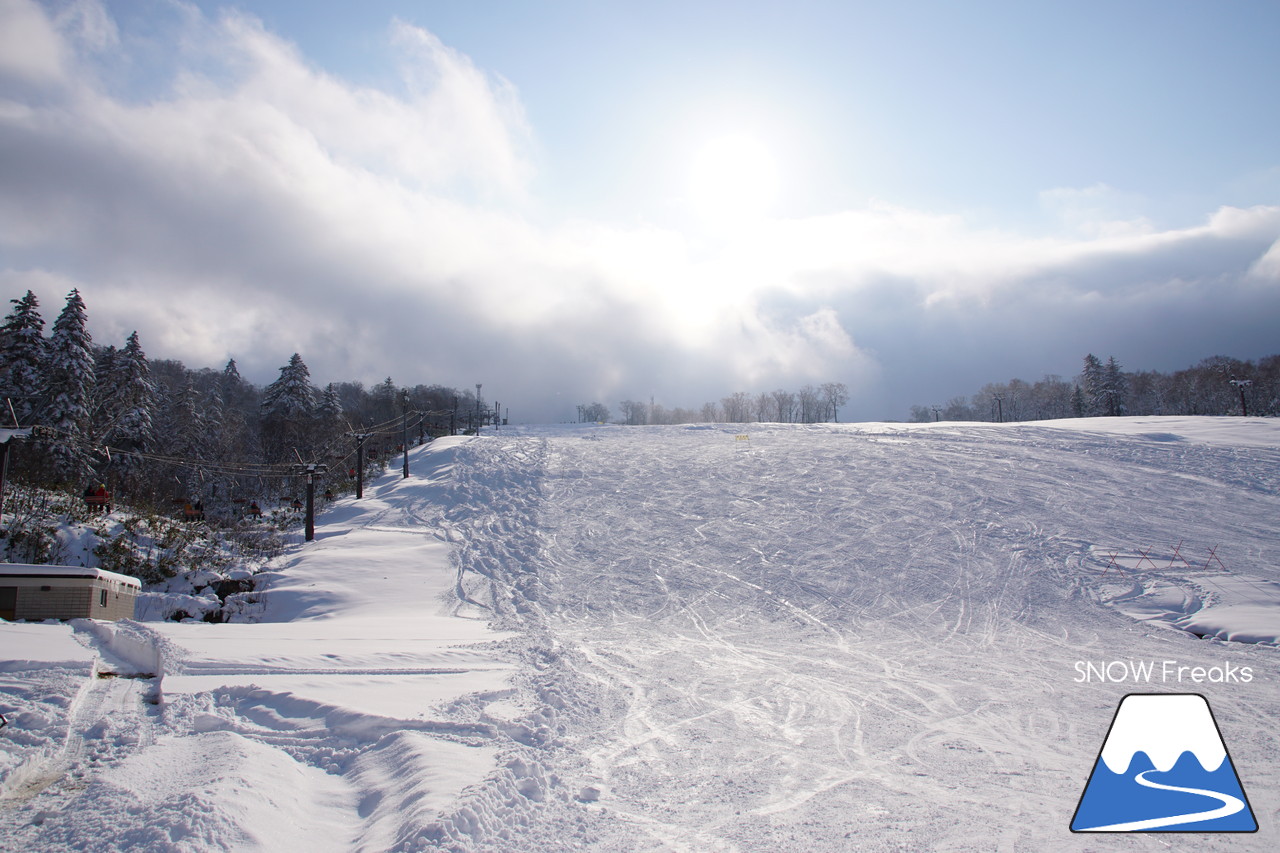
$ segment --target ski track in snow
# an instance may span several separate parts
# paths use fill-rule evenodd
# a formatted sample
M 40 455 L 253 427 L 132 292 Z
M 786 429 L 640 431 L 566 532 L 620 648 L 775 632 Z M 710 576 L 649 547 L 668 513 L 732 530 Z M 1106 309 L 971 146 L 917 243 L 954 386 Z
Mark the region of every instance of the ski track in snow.
M 1260 677 L 1253 685 L 1184 685 L 1179 689 L 1226 693 L 1241 722 L 1277 711 L 1272 647 L 1205 644 L 1182 632 L 1141 625 L 1107 605 L 1118 571 L 1103 579 L 1103 547 L 1229 543 L 1234 562 L 1274 579 L 1280 548 L 1274 521 L 1279 470 L 1275 451 L 1084 435 L 1033 427 L 862 433 L 855 427 L 734 427 L 724 428 L 635 428 L 563 433 L 534 431 L 470 447 L 497 511 L 459 560 L 467 591 L 556 650 L 557 737 L 537 758 L 567 789 L 525 819 L 524 846 L 496 844 L 492 849 L 537 849 L 561 836 L 604 850 L 1084 849 L 1065 829 L 1116 700 L 1142 685 L 1075 684 L 1074 661 L 1143 657 L 1189 665 L 1252 664 Z M 1257 751 L 1250 790 L 1265 786 L 1277 738 L 1245 723 L 1237 751 Z M 1197 596 L 1195 571 L 1160 576 Z M 1267 843 L 1235 838 L 1230 849 L 1266 849 Z M 1162 849 L 1163 844 L 1135 838 L 1136 849 Z M 1090 709 L 1098 730 L 1083 724 Z
M 1254 836 L 1196 836 L 1204 850 L 1271 850 L 1280 812 L 1275 647 L 1197 639 L 1174 625 L 1243 585 L 1280 582 L 1280 450 L 1172 440 L 1169 433 L 1113 436 L 1038 426 L 734 426 L 527 428 L 457 444 L 447 476 L 415 498 L 364 518 L 360 528 L 450 544 L 452 615 L 516 633 L 495 647 L 516 664 L 506 689 L 466 693 L 410 721 L 247 683 L 182 696 L 157 717 L 140 679 L 92 680 L 68 667 L 0 674 L 0 688 L 46 716 L 46 733 L 65 718 L 65 739 L 28 745 L 33 758 L 6 777 L 0 807 L 0 849 L 218 849 L 532 851 L 1086 850 L 1098 842 L 1067 830 L 1119 697 L 1149 689 L 1204 693 L 1211 699 L 1262 830 Z M 297 657 L 280 662 L 177 661 L 183 677 L 456 678 L 470 671 L 389 649 L 355 666 Z M 1185 666 L 1252 666 L 1252 684 L 1078 684 L 1075 661 L 1174 660 Z M 1179 541 L 1203 551 L 1216 544 L 1229 570 L 1209 572 L 1192 565 L 1154 572 L 1108 554 L 1171 553 Z M 210 803 L 266 787 L 270 810 L 237 824 Z M 190 795 L 176 802 L 212 815 L 183 824 L 145 776 L 148 767 Z M 207 763 L 181 770 L 172 745 L 185 737 Z M 1166 850 L 1166 841 L 1140 835 L 1108 840 L 1131 850 Z M 123 812 L 126 844 L 91 836 Z M 491 768 L 481 779 L 450 768 L 478 756 Z M 319 520 L 317 545 L 325 544 L 326 526 L 357 512 L 341 507 Z M 302 827 L 294 837 L 260 831 L 284 818 Z M 72 807 L 90 814 L 76 823 L 40 818 Z M 247 770 L 211 772 L 219 756 L 239 757 Z M 98 766 L 114 770 L 110 781 L 92 782 Z

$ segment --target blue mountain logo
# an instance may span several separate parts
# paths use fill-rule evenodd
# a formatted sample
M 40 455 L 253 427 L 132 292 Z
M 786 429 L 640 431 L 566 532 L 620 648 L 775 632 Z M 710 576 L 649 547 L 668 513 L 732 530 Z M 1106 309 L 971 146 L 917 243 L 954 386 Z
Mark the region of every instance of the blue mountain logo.
M 1129 694 L 1122 698 L 1070 825 L 1073 832 L 1256 832 L 1258 826 L 1207 700 L 1199 694 Z

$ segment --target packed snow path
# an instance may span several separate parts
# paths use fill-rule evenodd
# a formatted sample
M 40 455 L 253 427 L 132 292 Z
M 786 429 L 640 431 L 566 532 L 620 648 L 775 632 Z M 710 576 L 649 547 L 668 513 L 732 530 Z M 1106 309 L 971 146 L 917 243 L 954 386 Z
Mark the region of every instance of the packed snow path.
M 1263 601 L 1275 601 L 1280 570 L 1280 453 L 1272 448 L 1213 445 L 1164 433 L 1100 436 L 1047 427 L 904 427 L 600 428 L 486 439 L 469 447 L 470 492 L 495 510 L 476 514 L 460 555 L 468 598 L 489 603 L 509 626 L 544 632 L 548 659 L 534 686 L 557 710 L 561 738 L 537 756 L 566 789 L 523 820 L 525 848 L 509 842 L 496 849 L 545 849 L 559 838 L 606 850 L 1084 849 L 1097 842 L 1072 837 L 1066 829 L 1116 704 L 1127 691 L 1204 692 L 1216 708 L 1262 826 L 1257 836 L 1200 838 L 1206 849 L 1275 849 L 1279 695 L 1275 647 L 1204 641 L 1158 620 L 1143 624 L 1106 603 L 1141 596 L 1142 588 L 1183 590 L 1185 610 L 1213 603 L 1202 582 L 1242 576 Z M 1183 667 L 1252 667 L 1250 683 L 1169 682 L 1081 683 L 1077 663 L 1115 660 L 1175 661 Z M 1162 572 L 1108 566 L 1110 554 L 1171 553 L 1180 542 L 1186 555 L 1218 546 L 1232 572 L 1182 564 Z M 1129 849 L 1164 849 L 1164 841 L 1134 837 Z M 1280 607 L 1265 618 L 1280 633 Z

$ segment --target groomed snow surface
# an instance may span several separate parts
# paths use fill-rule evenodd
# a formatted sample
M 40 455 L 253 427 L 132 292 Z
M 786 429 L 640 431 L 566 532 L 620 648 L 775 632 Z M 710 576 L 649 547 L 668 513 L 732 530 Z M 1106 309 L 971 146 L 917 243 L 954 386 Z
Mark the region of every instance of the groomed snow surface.
M 755 425 L 522 428 L 415 449 L 408 481 L 394 470 L 357 500 L 340 500 L 318 518 L 317 538 L 272 566 L 248 623 L 0 623 L 0 850 L 538 851 L 1167 850 L 1173 835 L 1074 836 L 1067 827 L 1121 697 L 1134 692 L 1197 692 L 1207 697 L 1260 826 L 1258 834 L 1189 836 L 1199 850 L 1276 850 L 1280 806 L 1280 672 L 1280 421 L 1144 417 L 1013 425 Z

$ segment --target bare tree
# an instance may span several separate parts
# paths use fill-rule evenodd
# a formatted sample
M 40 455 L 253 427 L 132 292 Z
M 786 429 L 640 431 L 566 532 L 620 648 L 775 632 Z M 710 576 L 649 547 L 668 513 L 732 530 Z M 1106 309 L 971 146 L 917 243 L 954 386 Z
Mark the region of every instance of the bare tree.
M 847 386 L 843 383 L 825 383 L 820 386 L 820 391 L 828 410 L 828 415 L 832 421 L 838 422 L 838 408 L 848 402 L 849 394 Z
M 779 388 L 771 393 L 776 407 L 778 421 L 785 423 L 795 422 L 796 416 L 796 394 Z
M 638 401 L 626 400 L 619 404 L 622 410 L 622 414 L 623 422 L 628 425 L 642 425 L 647 423 L 648 415 L 648 404 Z
M 740 391 L 722 399 L 721 404 L 725 422 L 740 423 L 749 421 L 753 401 L 748 393 Z
M 754 403 L 754 410 L 755 420 L 759 422 L 767 422 L 777 420 L 774 416 L 775 412 L 772 396 L 766 392 L 762 392 L 756 396 Z
M 597 402 L 592 403 L 579 406 L 579 414 L 582 422 L 590 422 L 601 423 L 607 421 L 610 415 L 608 407 L 601 403 Z
M 798 392 L 798 401 L 800 412 L 800 420 L 805 423 L 814 423 L 822 420 L 822 399 L 817 389 L 811 385 L 806 385 Z

